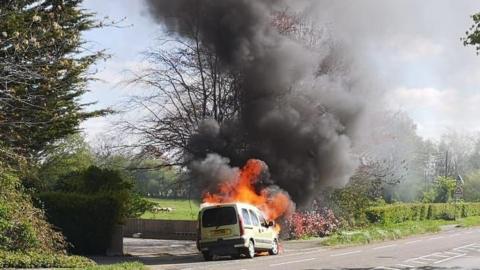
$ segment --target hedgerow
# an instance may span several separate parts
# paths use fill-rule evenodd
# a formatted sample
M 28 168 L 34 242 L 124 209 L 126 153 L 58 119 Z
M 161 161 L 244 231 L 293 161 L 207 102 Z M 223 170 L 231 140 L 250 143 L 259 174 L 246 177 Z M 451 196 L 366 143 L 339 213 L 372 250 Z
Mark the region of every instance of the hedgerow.
M 33 252 L 21 252 L 1 251 L 0 249 L 0 269 L 11 268 L 79 268 L 83 269 L 87 267 L 91 267 L 97 265 L 93 261 L 87 258 L 78 256 L 68 256 L 60 254 L 43 253 Z
M 50 222 L 61 230 L 67 241 L 71 244 L 67 250 L 75 254 L 86 254 L 90 255 L 97 254 L 105 254 L 105 253 L 111 242 L 114 226 L 119 223 L 121 219 L 120 210 L 122 204 L 121 199 L 109 194 L 99 194 L 91 195 L 72 193 L 51 192 L 39 194 L 38 196 L 46 210 L 47 215 Z
M 439 219 L 448 220 L 452 220 L 456 218 L 474 216 L 480 215 L 480 203 L 436 203 L 426 204 L 418 203 L 416 204 L 394 204 L 377 207 L 373 207 L 366 210 L 366 216 L 369 222 L 374 223 L 382 223 L 384 224 L 399 223 L 407 221 L 430 220 L 435 220 Z

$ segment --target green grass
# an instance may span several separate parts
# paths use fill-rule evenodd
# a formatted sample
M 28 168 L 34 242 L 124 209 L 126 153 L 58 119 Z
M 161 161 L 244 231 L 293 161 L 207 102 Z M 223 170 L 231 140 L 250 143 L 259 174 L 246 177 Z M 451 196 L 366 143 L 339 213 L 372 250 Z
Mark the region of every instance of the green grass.
M 441 226 L 446 225 L 458 224 L 463 227 L 480 226 L 480 216 L 474 216 L 461 219 L 455 221 L 435 220 L 414 221 L 410 221 L 402 223 L 385 225 L 372 225 L 361 229 L 355 230 L 340 231 L 322 241 L 323 245 L 331 246 L 344 245 L 352 245 L 363 244 L 388 240 L 394 240 L 414 235 L 437 232 L 441 230 Z
M 143 264 L 136 262 L 132 263 L 124 263 L 109 265 L 101 265 L 84 268 L 82 269 L 91 270 L 143 270 L 147 269 Z
M 148 212 L 144 213 L 141 217 L 143 219 L 150 219 L 173 220 L 196 220 L 197 218 L 199 208 L 199 204 L 193 200 L 177 199 L 155 199 L 147 198 L 148 200 L 156 203 L 160 207 L 169 207 L 174 210 L 171 212 L 162 212 L 156 213 Z

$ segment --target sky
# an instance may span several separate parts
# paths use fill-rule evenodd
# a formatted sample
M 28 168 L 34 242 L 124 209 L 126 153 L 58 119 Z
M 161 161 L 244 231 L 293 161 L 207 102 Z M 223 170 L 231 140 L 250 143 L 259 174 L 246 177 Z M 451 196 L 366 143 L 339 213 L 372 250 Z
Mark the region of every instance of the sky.
M 378 102 L 392 110 L 403 110 L 416 122 L 419 135 L 426 138 L 437 139 L 445 132 L 452 129 L 467 132 L 480 132 L 480 58 L 472 47 L 464 47 L 460 39 L 472 23 L 470 15 L 480 11 L 480 1 L 468 0 L 424 0 L 420 1 L 408 0 L 319 0 L 314 2 L 317 8 L 310 8 L 309 15 L 322 23 L 330 25 L 337 38 L 350 44 L 349 48 L 355 48 L 355 54 L 363 61 L 367 62 L 373 80 L 377 80 L 385 95 L 378 98 Z M 108 15 L 111 19 L 120 20 L 119 27 L 109 27 L 90 31 L 84 36 L 93 49 L 105 49 L 113 57 L 96 65 L 98 81 L 89 84 L 90 92 L 83 97 L 84 102 L 98 101 L 92 109 L 111 107 L 116 108 L 129 97 L 142 90 L 124 83 L 129 77 L 129 72 L 137 70 L 146 65 L 140 53 L 156 45 L 155 39 L 164 35 L 161 28 L 151 19 L 142 0 L 123 0 L 109 1 L 85 0 L 83 6 L 87 9 L 96 13 L 99 20 Z M 112 130 L 113 117 L 91 119 L 83 123 L 82 127 L 90 142 L 103 133 Z

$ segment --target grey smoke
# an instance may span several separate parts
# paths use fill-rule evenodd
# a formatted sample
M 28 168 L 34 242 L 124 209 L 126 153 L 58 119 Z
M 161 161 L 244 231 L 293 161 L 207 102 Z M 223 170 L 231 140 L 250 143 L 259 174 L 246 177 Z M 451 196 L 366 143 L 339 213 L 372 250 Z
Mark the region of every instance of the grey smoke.
M 230 162 L 228 158 L 222 157 L 216 154 L 208 154 L 206 158 L 202 160 L 197 160 L 193 161 L 190 165 L 190 176 L 197 181 L 202 184 L 201 188 L 204 190 L 215 190 L 220 183 L 225 182 L 229 182 L 234 183 L 236 179 L 238 179 L 240 172 L 238 168 L 232 167 L 229 164 Z
M 347 182 L 357 166 L 356 160 L 351 151 L 352 141 L 369 100 L 367 93 L 368 86 L 363 83 L 361 73 L 347 68 L 334 68 L 343 58 L 348 59 L 345 49 L 337 46 L 313 49 L 305 47 L 299 40 L 278 34 L 271 24 L 271 13 L 286 8 L 299 9 L 299 1 L 254 0 L 146 0 L 155 19 L 166 27 L 171 33 L 188 38 L 191 23 L 198 25 L 198 33 L 203 44 L 215 50 L 225 66 L 243 73 L 242 96 L 242 113 L 239 120 L 218 125 L 209 120 L 200 125 L 198 134 L 189 142 L 195 160 L 192 164 L 193 179 L 201 182 L 200 186 L 209 188 L 217 179 L 234 175 L 236 169 L 229 168 L 227 160 L 210 153 L 215 153 L 229 158 L 234 166 L 241 166 L 249 157 L 264 160 L 270 168 L 271 178 L 278 186 L 287 191 L 297 204 L 307 204 L 320 189 L 327 186 L 340 186 Z M 305 6 L 308 1 L 301 1 L 301 6 Z

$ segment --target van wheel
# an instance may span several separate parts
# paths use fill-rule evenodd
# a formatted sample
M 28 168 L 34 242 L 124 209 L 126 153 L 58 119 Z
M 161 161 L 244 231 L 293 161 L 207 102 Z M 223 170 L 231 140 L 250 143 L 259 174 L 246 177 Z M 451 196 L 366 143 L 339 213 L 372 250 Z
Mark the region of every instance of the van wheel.
M 268 251 L 270 255 L 277 255 L 279 252 L 279 248 L 277 239 L 273 239 L 275 240 L 272 243 L 272 248 Z
M 251 240 L 250 240 L 246 251 L 245 254 L 247 258 L 254 258 L 255 254 L 255 249 L 254 242 Z
M 203 257 L 205 261 L 212 261 L 213 259 L 213 255 L 208 252 L 202 252 Z

